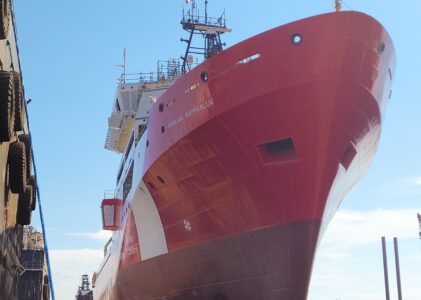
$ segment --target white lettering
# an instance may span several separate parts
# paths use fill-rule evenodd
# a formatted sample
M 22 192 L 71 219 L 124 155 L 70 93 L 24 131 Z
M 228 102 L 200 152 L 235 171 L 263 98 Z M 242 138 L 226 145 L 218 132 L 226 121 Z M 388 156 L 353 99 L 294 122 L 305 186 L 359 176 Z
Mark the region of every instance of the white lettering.
M 184 112 L 184 114 L 180 115 L 175 119 L 171 120 L 167 125 L 168 129 L 174 127 L 185 120 L 198 113 L 205 110 L 209 109 L 209 108 L 214 106 L 214 103 L 212 98 L 195 106 L 191 108 Z

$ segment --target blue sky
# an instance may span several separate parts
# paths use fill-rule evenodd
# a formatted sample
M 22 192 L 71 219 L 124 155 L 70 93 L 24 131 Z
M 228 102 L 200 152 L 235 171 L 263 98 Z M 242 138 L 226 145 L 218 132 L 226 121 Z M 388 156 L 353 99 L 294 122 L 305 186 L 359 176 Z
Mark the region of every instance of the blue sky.
M 178 41 L 184 34 L 179 25 L 184 0 L 144 1 L 136 0 L 60 0 L 29 1 L 15 0 L 15 10 L 26 97 L 33 100 L 29 107 L 30 119 L 49 244 L 52 251 L 54 277 L 56 281 L 57 299 L 73 299 L 79 273 L 93 271 L 101 258 L 102 237 L 99 207 L 103 191 L 114 188 L 119 156 L 104 149 L 107 121 L 120 71 L 117 65 L 122 63 L 123 48 L 127 48 L 127 71 L 132 72 L 156 70 L 156 60 L 180 57 L 184 46 Z M 421 278 L 421 243 L 417 238 L 416 210 L 421 210 L 421 140 L 419 136 L 421 125 L 421 97 L 420 93 L 421 47 L 421 2 L 378 0 L 365 1 L 347 0 L 343 8 L 362 11 L 375 17 L 386 27 L 394 41 L 397 54 L 397 70 L 393 87 L 393 95 L 386 112 L 380 148 L 368 174 L 346 199 L 323 240 L 316 261 L 309 299 L 383 299 L 382 275 L 379 240 L 381 235 L 401 237 L 402 274 L 406 299 L 420 299 L 421 293 L 415 282 Z M 317 1 L 312 0 L 292 1 L 267 0 L 263 2 L 247 0 L 241 1 L 211 0 L 210 14 L 218 16 L 225 7 L 229 25 L 234 31 L 224 38 L 228 46 L 266 30 L 298 19 L 334 10 L 332 0 Z M 38 216 L 34 215 L 34 225 L 40 229 Z M 390 246 L 390 268 L 393 266 Z

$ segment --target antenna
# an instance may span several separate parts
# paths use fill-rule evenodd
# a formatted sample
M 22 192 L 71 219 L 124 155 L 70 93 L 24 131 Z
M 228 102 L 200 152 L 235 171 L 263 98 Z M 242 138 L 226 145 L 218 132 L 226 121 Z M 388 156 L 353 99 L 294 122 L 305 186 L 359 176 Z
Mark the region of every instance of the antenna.
M 195 0 L 186 0 L 186 4 L 192 3 L 193 14 L 189 9 L 186 14 L 183 9 L 183 16 L 181 22 L 183 29 L 189 33 L 189 39 L 181 39 L 181 41 L 187 43 L 186 51 L 181 58 L 182 62 L 182 72 L 184 73 L 192 68 L 190 62 L 193 60 L 190 55 L 194 54 L 203 55 L 205 60 L 222 51 L 225 44 L 221 40 L 221 35 L 227 32 L 231 32 L 231 29 L 226 28 L 225 11 L 222 16 L 218 18 L 213 18 L 208 16 L 208 0 L 205 0 L 205 16 L 200 16 L 198 8 L 196 16 L 195 14 L 194 16 Z M 192 40 L 195 35 L 201 35 L 204 39 L 204 46 L 198 47 L 192 47 Z
M 337 12 L 341 11 L 342 7 L 342 0 L 335 0 L 335 6 L 336 12 Z
M 126 48 L 124 48 L 123 55 L 123 76 L 124 76 L 123 78 L 125 83 L 126 69 Z
M 123 55 L 123 64 L 121 65 L 117 65 L 117 67 L 121 67 L 123 70 L 123 72 L 120 79 L 120 83 L 125 83 L 126 69 L 126 48 L 124 48 Z
M 208 13 L 207 9 L 208 7 L 208 0 L 205 0 L 205 23 L 207 23 Z

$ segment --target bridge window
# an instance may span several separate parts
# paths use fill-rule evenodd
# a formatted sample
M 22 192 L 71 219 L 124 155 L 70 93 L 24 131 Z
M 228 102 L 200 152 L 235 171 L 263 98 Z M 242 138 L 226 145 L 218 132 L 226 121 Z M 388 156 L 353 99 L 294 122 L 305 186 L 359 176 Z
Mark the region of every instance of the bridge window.
M 132 186 L 133 176 L 134 163 L 132 162 L 126 177 L 123 186 L 123 200 L 125 201 L 130 191 Z

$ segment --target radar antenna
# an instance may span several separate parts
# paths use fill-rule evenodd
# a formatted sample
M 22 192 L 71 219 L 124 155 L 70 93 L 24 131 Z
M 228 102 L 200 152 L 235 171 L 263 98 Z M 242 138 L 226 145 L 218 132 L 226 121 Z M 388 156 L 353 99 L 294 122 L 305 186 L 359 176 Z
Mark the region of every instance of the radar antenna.
M 191 69 L 192 55 L 193 54 L 203 55 L 204 59 L 207 59 L 223 50 L 223 48 L 226 44 L 221 42 L 221 35 L 227 32 L 231 32 L 231 29 L 226 27 L 225 10 L 219 18 L 213 18 L 208 16 L 208 0 L 205 0 L 205 15 L 201 17 L 195 2 L 197 0 L 186 0 L 186 4 L 191 4 L 186 13 L 183 8 L 183 14 L 181 22 L 182 28 L 189 33 L 189 39 L 181 39 L 181 41 L 187 43 L 185 54 L 181 58 L 183 62 L 182 65 L 182 72 L 185 73 L 186 71 Z M 194 35 L 201 35 L 204 39 L 204 46 L 200 47 L 192 46 L 192 43 Z

